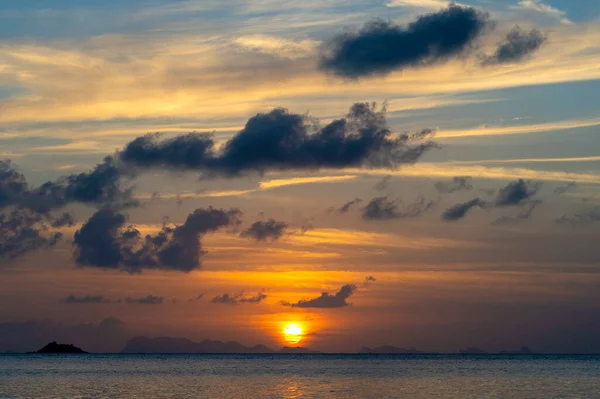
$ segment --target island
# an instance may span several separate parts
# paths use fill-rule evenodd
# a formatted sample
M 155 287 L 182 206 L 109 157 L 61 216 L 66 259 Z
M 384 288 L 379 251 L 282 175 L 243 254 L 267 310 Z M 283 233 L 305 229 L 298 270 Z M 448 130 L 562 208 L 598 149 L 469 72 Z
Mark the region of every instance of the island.
M 59 344 L 56 342 L 52 342 L 35 352 L 30 352 L 37 354 L 85 354 L 89 352 L 87 352 L 71 344 Z

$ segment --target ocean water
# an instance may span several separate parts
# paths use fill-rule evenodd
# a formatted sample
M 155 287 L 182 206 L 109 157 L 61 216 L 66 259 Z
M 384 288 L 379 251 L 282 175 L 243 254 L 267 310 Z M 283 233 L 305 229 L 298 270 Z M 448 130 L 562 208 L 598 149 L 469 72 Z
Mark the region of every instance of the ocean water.
M 138 398 L 143 399 L 228 398 L 529 398 L 600 398 L 600 356 L 390 356 L 330 355 L 51 355 L 0 355 L 0 398 Z

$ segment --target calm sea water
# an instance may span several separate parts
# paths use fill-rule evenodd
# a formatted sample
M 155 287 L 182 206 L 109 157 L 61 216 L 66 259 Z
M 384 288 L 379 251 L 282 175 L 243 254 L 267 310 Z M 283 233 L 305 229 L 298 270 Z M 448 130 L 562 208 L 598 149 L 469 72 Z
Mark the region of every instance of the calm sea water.
M 0 355 L 0 398 L 141 398 L 145 399 L 226 398 L 412 398 L 600 398 L 600 356 L 505 356 L 491 357 L 469 356 L 425 356 L 241 355 L 88 355 L 74 356 Z

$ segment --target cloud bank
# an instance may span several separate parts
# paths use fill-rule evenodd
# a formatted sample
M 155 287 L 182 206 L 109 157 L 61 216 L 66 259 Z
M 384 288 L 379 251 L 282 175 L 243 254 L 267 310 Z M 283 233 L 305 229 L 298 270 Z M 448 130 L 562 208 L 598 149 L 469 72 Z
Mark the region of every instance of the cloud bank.
M 401 165 L 415 163 L 426 150 L 436 147 L 432 139 L 433 131 L 426 129 L 413 134 L 392 134 L 385 116 L 386 108 L 377 109 L 376 104 L 355 103 L 345 117 L 321 126 L 317 120 L 306 115 L 294 114 L 283 108 L 277 108 L 267 113 L 261 113 L 249 119 L 243 129 L 218 149 L 212 135 L 204 133 L 192 133 L 163 140 L 160 135 L 150 134 L 138 138 L 127 144 L 119 157 L 124 163 L 141 168 L 166 168 L 174 170 L 194 170 L 202 172 L 205 177 L 233 177 L 250 173 L 264 174 L 268 171 L 338 169 L 353 167 L 367 167 L 396 168 Z

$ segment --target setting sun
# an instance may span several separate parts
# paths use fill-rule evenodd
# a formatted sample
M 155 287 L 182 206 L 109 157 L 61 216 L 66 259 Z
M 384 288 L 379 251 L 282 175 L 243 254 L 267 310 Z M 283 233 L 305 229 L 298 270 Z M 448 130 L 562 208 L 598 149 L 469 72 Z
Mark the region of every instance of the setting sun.
M 293 344 L 297 344 L 302 340 L 303 336 L 303 330 L 301 326 L 297 324 L 292 323 L 286 325 L 283 331 L 285 340 L 289 343 Z

